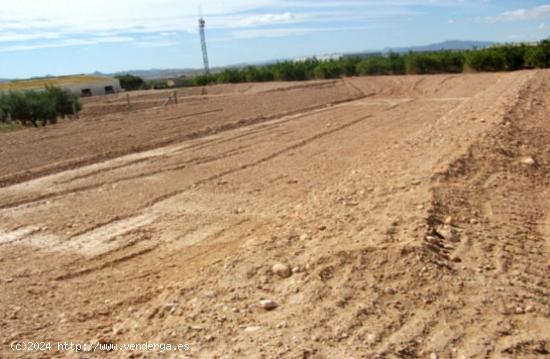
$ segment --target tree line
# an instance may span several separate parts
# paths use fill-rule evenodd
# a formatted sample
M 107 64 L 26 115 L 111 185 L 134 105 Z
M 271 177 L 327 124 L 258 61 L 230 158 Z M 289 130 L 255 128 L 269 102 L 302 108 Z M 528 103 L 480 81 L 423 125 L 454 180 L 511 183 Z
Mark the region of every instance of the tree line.
M 313 58 L 302 61 L 285 61 L 262 66 L 249 66 L 237 68 L 227 68 L 219 72 L 204 74 L 177 79 L 178 86 L 204 86 L 209 84 L 222 83 L 260 82 L 279 81 L 303 81 L 317 79 L 331 79 L 350 76 L 367 75 L 391 75 L 481 72 L 512 71 L 524 69 L 545 68 L 550 68 L 550 40 L 544 40 L 537 44 L 503 45 L 480 49 L 464 50 L 446 50 L 427 52 L 420 52 L 377 54 L 370 54 L 362 56 L 346 56 L 341 58 L 329 60 L 321 60 Z M 115 76 L 120 80 L 121 87 L 128 91 L 143 89 L 164 89 L 169 87 L 166 80 L 144 80 L 138 76 L 127 74 Z
M 512 71 L 524 69 L 550 68 L 550 40 L 545 40 L 535 45 L 522 44 L 518 45 L 504 45 L 481 49 L 463 50 L 445 50 L 429 52 L 419 52 L 379 54 L 372 54 L 365 56 L 349 56 L 337 59 L 323 61 L 314 58 L 303 61 L 286 61 L 263 66 L 249 66 L 242 68 L 228 68 L 218 73 L 204 74 L 196 76 L 188 80 L 187 85 L 202 86 L 209 84 L 218 83 L 262 82 L 271 81 L 302 81 L 316 79 L 328 79 L 360 75 L 391 75 L 478 72 Z
M 81 107 L 78 96 L 70 93 L 69 91 L 56 87 L 49 86 L 42 90 L 30 90 L 20 91 L 0 92 L 0 122 L 17 121 L 24 125 L 31 124 L 37 127 L 39 123 L 44 126 L 49 123 L 53 124 L 57 122 L 58 118 L 73 114 L 73 110 L 80 111 Z
M 215 83 L 228 83 L 282 81 L 302 81 L 316 79 L 333 79 L 347 76 L 366 75 L 390 75 L 476 72 L 507 71 L 540 68 L 550 68 L 550 39 L 536 44 L 505 45 L 486 48 L 461 51 L 445 51 L 374 54 L 366 56 L 349 56 L 325 61 L 314 58 L 303 61 L 285 61 L 263 66 L 249 66 L 241 68 L 227 68 L 220 72 L 200 75 L 189 78 L 181 78 L 178 82 L 184 86 L 202 86 Z M 0 93 L 0 123 L 9 120 L 18 121 L 24 125 L 30 123 L 37 127 L 39 123 L 43 125 L 57 122 L 58 118 L 71 114 L 81 109 L 78 96 L 58 87 L 47 87 L 42 90 L 15 91 Z M 161 80 L 145 81 L 139 77 L 127 74 L 118 76 L 122 87 L 128 91 L 149 88 L 167 88 L 167 82 Z

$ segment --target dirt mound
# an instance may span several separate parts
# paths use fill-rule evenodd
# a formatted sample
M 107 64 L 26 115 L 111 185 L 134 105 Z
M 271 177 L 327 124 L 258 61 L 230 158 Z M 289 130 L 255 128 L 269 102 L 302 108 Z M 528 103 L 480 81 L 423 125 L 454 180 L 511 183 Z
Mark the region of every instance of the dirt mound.
M 484 90 L 489 84 L 493 84 L 501 79 L 501 74 L 470 74 L 450 75 L 446 74 L 444 75 L 418 76 L 407 75 L 403 76 L 369 77 L 364 77 L 352 78 L 347 80 L 363 92 L 372 96 L 377 96 L 386 98 L 399 97 L 410 97 L 414 98 L 421 97 L 450 98 L 469 98 Z

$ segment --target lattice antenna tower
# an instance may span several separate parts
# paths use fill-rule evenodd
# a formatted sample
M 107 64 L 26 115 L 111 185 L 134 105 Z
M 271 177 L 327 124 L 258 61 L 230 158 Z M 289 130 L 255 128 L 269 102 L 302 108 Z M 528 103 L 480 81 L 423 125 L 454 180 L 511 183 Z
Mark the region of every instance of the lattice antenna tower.
M 198 21 L 199 25 L 199 29 L 201 44 L 202 52 L 204 67 L 204 71 L 207 75 L 210 72 L 209 67 L 209 63 L 207 50 L 205 34 L 205 29 L 206 23 L 202 15 L 202 11 L 199 7 L 199 19 Z

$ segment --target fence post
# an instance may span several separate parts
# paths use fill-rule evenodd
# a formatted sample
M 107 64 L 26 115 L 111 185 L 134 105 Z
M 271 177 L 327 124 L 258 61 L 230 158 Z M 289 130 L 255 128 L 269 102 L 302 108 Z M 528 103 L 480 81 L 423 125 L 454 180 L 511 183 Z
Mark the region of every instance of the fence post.
M 7 120 L 10 124 L 14 121 L 12 121 L 12 117 L 10 112 L 8 112 L 7 116 Z
M 76 104 L 73 100 L 72 104 L 73 116 L 77 119 L 79 119 L 79 115 L 76 107 Z
M 174 91 L 174 96 L 175 104 L 179 104 L 178 103 L 177 91 Z
M 127 103 L 128 108 L 130 108 L 131 104 L 130 100 L 130 96 L 129 93 L 126 93 Z

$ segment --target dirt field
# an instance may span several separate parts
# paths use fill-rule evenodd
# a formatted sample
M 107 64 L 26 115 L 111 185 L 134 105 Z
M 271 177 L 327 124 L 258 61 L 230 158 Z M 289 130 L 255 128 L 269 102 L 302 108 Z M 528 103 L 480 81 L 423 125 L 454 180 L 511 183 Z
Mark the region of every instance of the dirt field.
M 0 213 L 0 357 L 142 358 L 547 358 L 550 350 L 550 122 L 550 71 L 529 71 L 503 74 L 486 74 L 358 78 L 313 83 L 222 86 L 180 95 L 179 105 L 162 106 L 163 92 L 134 94 L 135 103 L 142 103 L 141 109 L 111 108 L 124 97 L 90 102 L 81 119 L 47 127 L 1 134 Z M 189 352 L 58 352 L 14 352 L 9 345 L 20 341 L 91 343 L 188 343 Z

